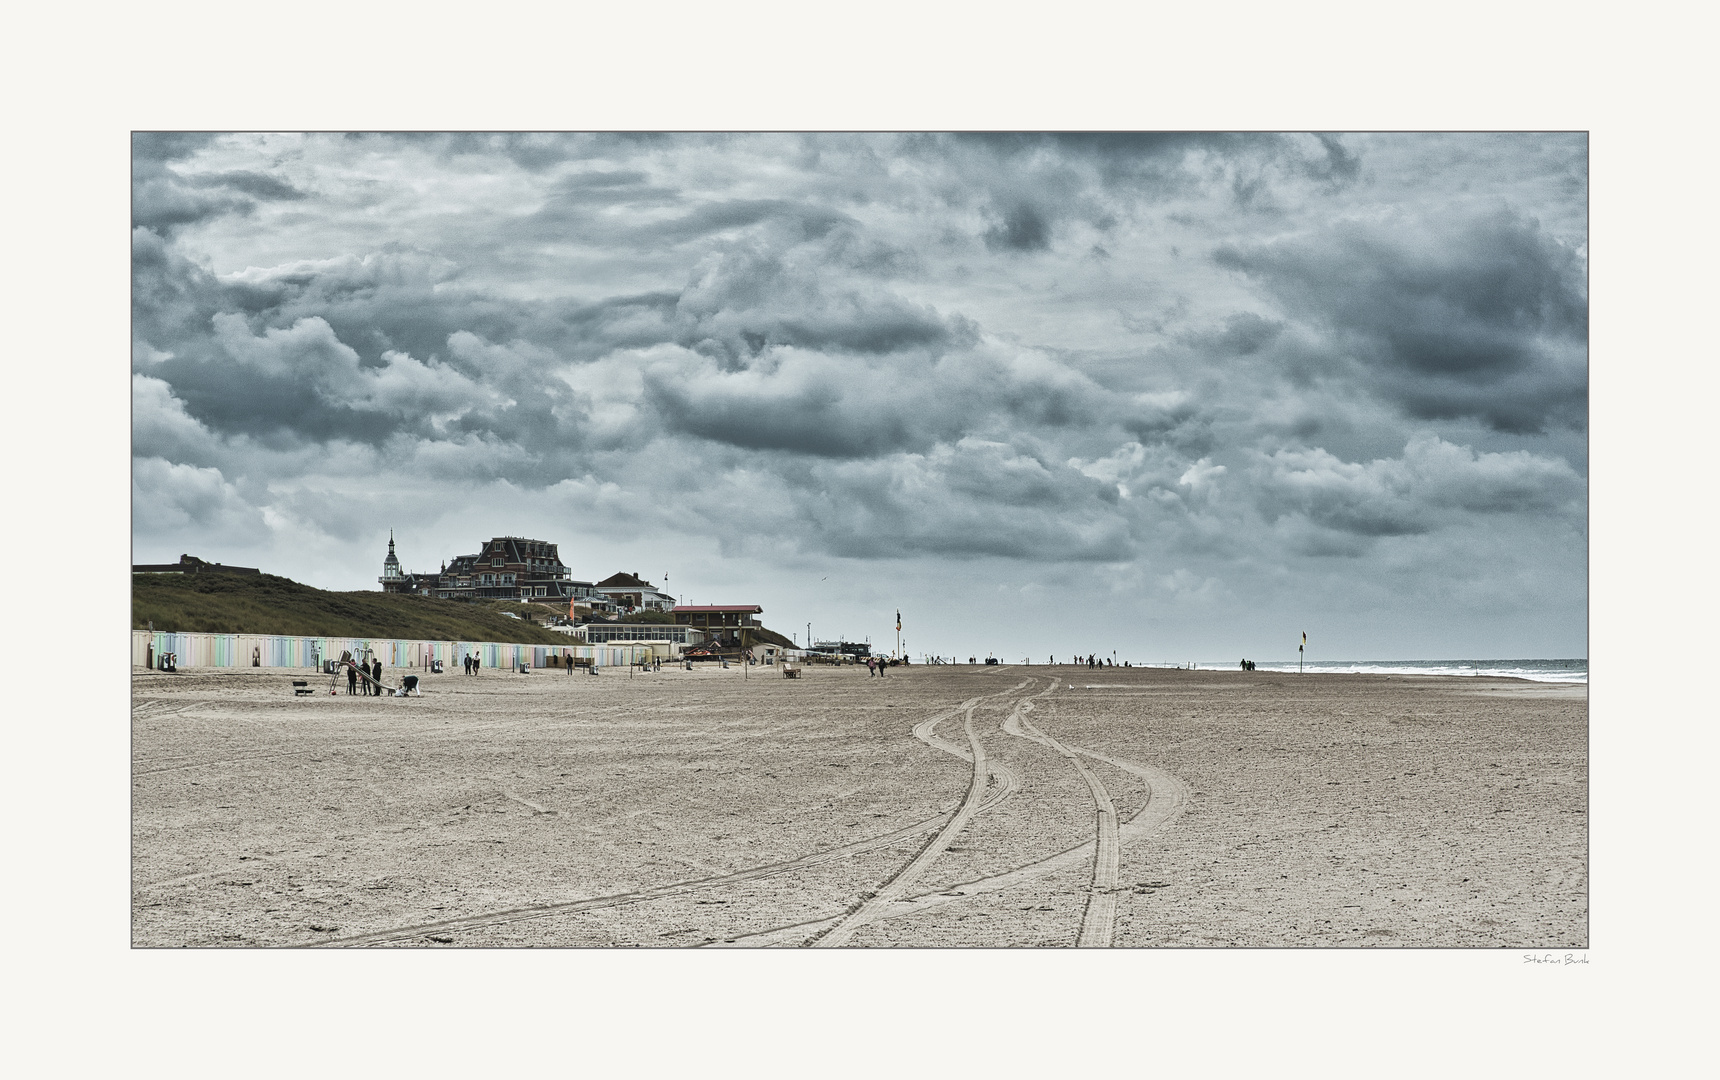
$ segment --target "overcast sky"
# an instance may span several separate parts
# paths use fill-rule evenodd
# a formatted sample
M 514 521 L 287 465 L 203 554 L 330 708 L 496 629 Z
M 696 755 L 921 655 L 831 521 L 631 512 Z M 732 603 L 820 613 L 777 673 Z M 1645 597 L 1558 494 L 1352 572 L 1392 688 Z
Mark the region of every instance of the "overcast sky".
M 1562 657 L 1587 655 L 1587 138 L 1581 135 L 753 136 L 139 136 L 134 139 L 133 559 L 147 562 L 194 554 L 334 589 L 376 589 L 390 527 L 406 568 L 425 571 L 502 533 L 554 541 L 578 578 L 634 571 L 690 603 L 758 602 L 779 632 L 893 641 L 898 607 L 908 652 L 1034 658 L 1110 649 L 1137 662 L 1294 658 L 1301 631 L 1320 659 Z

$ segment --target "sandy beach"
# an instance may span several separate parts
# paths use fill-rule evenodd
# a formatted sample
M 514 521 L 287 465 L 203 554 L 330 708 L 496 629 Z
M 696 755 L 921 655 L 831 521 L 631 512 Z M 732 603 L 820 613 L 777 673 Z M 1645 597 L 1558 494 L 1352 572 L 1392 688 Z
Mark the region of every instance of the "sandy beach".
M 569 676 L 554 672 L 429 675 L 419 699 L 329 696 L 327 676 L 281 670 L 133 673 L 133 943 L 139 947 L 280 946 L 1392 947 L 1587 948 L 1587 687 L 1507 679 L 1007 666 L 898 668 L 880 680 L 859 669 L 814 668 L 792 681 L 767 668 Z M 308 679 L 317 694 L 294 699 L 291 679 Z

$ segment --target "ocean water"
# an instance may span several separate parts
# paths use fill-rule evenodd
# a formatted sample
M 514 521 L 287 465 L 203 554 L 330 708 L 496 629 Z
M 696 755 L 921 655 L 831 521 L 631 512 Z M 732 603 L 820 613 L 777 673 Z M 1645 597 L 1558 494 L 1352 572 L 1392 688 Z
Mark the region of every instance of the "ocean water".
M 1588 683 L 1587 659 L 1484 659 L 1480 660 L 1419 660 L 1307 661 L 1301 669 L 1308 673 L 1350 673 L 1509 677 L 1542 682 Z M 1297 662 L 1257 662 L 1257 671 L 1298 671 Z M 1212 663 L 1213 668 L 1236 667 L 1234 662 L 1228 665 Z

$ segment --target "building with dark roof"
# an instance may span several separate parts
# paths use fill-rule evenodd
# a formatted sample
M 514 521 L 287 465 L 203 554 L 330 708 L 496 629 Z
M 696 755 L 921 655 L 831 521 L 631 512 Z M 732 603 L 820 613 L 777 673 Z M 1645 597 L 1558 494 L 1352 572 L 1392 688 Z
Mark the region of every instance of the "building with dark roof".
M 638 610 L 671 611 L 676 605 L 673 597 L 656 589 L 651 583 L 640 578 L 637 574 L 618 573 L 596 584 L 595 589 L 613 602 L 617 609 L 623 611 Z
M 133 573 L 169 573 L 192 574 L 212 573 L 250 575 L 260 574 L 260 569 L 224 565 L 220 563 L 210 563 L 189 554 L 183 554 L 177 563 L 163 564 L 133 564 Z
M 530 538 L 508 536 L 491 538 L 474 554 L 458 556 L 433 573 L 403 573 L 396 558 L 392 533 L 381 582 L 385 591 L 405 592 L 456 600 L 508 600 L 536 602 L 565 607 L 575 599 L 604 601 L 590 582 L 572 580 L 568 567 L 561 562 L 556 544 Z
M 747 631 L 762 628 L 757 616 L 762 615 L 762 607 L 758 605 L 687 605 L 676 607 L 671 613 L 678 623 L 698 628 L 717 643 L 725 645 L 747 645 L 754 639 Z

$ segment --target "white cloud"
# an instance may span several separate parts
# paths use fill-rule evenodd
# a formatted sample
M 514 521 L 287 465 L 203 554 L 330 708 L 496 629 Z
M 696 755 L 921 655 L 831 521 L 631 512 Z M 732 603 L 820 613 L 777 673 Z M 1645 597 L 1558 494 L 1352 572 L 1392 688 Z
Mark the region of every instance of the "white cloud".
M 1227 470 L 1226 466 L 1212 463 L 1210 458 L 1203 457 L 1190 466 L 1177 480 L 1180 485 L 1186 486 L 1199 493 L 1205 493 L 1214 485 L 1216 478 L 1223 475 Z
M 187 413 L 183 403 L 173 394 L 171 386 L 163 380 L 136 373 L 132 378 L 132 428 L 134 453 L 147 457 L 177 460 L 208 460 L 216 450 L 216 441 L 206 427 Z
M 132 473 L 132 492 L 134 539 L 151 540 L 168 535 L 221 544 L 251 544 L 262 540 L 269 534 L 261 512 L 246 501 L 218 469 L 177 464 L 158 457 L 133 458 Z

